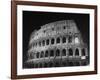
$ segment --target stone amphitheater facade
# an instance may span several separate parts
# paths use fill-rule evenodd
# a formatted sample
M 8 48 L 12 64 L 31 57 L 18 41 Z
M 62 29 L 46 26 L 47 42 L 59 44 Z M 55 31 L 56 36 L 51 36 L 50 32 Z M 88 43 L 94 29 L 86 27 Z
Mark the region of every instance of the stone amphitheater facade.
M 29 44 L 29 48 L 27 54 L 28 58 L 26 62 L 27 64 L 27 68 L 40 68 L 53 67 L 76 66 L 85 66 L 89 64 L 89 57 L 87 44 L 85 43 L 82 37 L 81 33 L 78 28 L 77 25 L 74 20 L 60 20 L 62 21 L 58 21 L 50 23 L 44 25 L 38 30 L 33 31 L 30 37 Z

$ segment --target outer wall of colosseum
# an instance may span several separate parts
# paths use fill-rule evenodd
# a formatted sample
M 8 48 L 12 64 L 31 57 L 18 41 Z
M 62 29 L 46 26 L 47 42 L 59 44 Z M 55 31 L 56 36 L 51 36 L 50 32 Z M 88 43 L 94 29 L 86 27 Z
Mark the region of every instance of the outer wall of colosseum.
M 60 20 L 62 21 L 50 22 L 52 23 L 45 24 L 38 30 L 34 30 L 31 34 L 29 42 L 29 48 L 27 52 L 28 59 L 27 59 L 26 63 L 26 67 L 29 68 L 40 68 L 53 67 L 76 66 L 85 66 L 89 64 L 89 57 L 87 44 L 85 43 L 81 34 L 81 33 L 77 27 L 77 25 L 74 20 Z

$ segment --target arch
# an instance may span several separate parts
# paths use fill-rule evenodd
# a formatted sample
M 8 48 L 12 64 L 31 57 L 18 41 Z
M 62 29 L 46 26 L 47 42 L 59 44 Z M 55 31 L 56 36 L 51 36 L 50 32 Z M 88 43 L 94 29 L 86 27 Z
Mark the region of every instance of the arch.
M 60 43 L 60 38 L 59 37 L 56 39 L 56 43 Z
M 38 63 L 36 63 L 35 67 L 38 68 Z
M 75 64 L 76 66 L 80 66 L 80 62 L 76 61 Z
M 45 44 L 45 40 L 42 41 L 43 47 Z
M 34 65 L 34 64 L 32 64 L 32 68 L 36 67 Z
M 39 57 L 39 53 L 38 51 L 36 55 L 37 57 L 38 59 Z
M 54 44 L 54 40 L 55 41 L 53 37 L 51 40 L 51 44 Z
M 85 53 L 85 49 L 83 47 L 82 52 L 82 56 L 83 56 L 87 55 Z
M 54 50 L 50 50 L 50 56 L 52 56 L 53 58 L 54 54 Z
M 58 48 L 56 51 L 56 56 L 60 56 L 60 50 Z
M 34 57 L 34 53 L 33 52 L 30 54 L 30 58 L 33 59 Z
M 73 50 L 71 48 L 67 51 L 69 52 L 69 56 L 73 56 Z
M 80 49 L 76 48 L 75 53 L 76 56 L 79 56 L 79 50 Z
M 42 31 L 45 33 L 46 31 L 47 30 Z
M 66 62 L 63 61 L 62 64 L 64 66 L 68 65 L 66 63 Z
M 54 31 L 54 28 L 52 28 L 52 31 Z
M 41 46 L 41 42 L 39 42 L 39 46 Z
M 35 46 L 37 46 L 37 43 L 35 43 Z
M 49 45 L 49 39 L 46 40 L 46 45 Z
M 63 29 L 66 29 L 66 26 L 63 26 Z
M 29 58 L 32 59 L 33 57 L 32 51 L 29 55 Z
M 60 67 L 59 62 L 55 62 L 55 67 L 59 67 L 59 65 Z
M 66 49 L 63 49 L 62 52 L 62 56 L 66 56 Z
M 75 43 L 79 43 L 79 39 L 77 35 L 75 38 Z
M 69 62 L 68 64 L 69 66 L 73 66 L 74 65 L 73 62 Z
M 45 52 L 41 51 L 40 57 L 43 58 L 44 54 L 44 53 Z
M 53 63 L 51 61 L 49 64 L 49 67 L 53 67 Z
M 72 41 L 72 36 L 69 36 L 68 38 L 68 42 L 71 43 Z
M 40 63 L 40 68 L 42 68 L 42 63 Z
M 49 55 L 49 53 L 47 49 L 45 52 L 45 57 L 48 57 Z
M 44 67 L 48 67 L 48 64 L 46 63 L 44 63 Z
M 66 43 L 66 37 L 63 37 L 62 39 L 62 43 Z

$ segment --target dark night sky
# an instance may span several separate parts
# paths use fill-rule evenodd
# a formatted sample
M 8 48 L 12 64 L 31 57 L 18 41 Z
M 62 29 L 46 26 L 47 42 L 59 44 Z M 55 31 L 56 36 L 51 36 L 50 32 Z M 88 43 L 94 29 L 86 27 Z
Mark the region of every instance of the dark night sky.
M 26 55 L 28 48 L 29 39 L 31 32 L 35 30 L 36 28 L 37 30 L 40 29 L 40 25 L 41 26 L 48 23 L 62 20 L 71 20 L 71 19 L 75 21 L 79 30 L 81 31 L 83 38 L 87 43 L 89 46 L 89 14 L 83 14 L 69 13 L 61 13 L 47 12 L 41 12 L 27 11 L 23 11 L 23 56 L 24 54 L 23 60 L 24 62 L 27 58 Z

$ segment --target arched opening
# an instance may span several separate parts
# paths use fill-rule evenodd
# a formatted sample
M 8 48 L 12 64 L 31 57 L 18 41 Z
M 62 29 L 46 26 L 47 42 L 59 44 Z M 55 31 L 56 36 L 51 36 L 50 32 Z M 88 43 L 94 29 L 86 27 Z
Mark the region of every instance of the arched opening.
M 51 39 L 51 44 L 54 44 L 54 38 Z
M 78 61 L 76 62 L 75 63 L 76 66 L 80 66 L 80 64 Z
M 75 43 L 79 43 L 79 38 L 77 37 L 75 37 Z
M 34 64 L 32 64 L 32 68 L 34 68 Z
M 57 43 L 60 43 L 60 39 L 59 36 L 56 40 Z
M 30 58 L 33 59 L 34 59 L 34 55 L 33 51 L 30 55 Z
M 49 45 L 49 39 L 46 40 L 46 45 Z
M 71 48 L 67 51 L 69 51 L 69 56 L 73 56 L 73 50 Z
M 32 59 L 33 58 L 33 54 L 31 52 L 30 54 L 30 59 Z
M 79 50 L 77 48 L 75 51 L 75 55 L 78 56 L 79 56 Z
M 46 63 L 44 63 L 44 67 L 48 67 L 48 64 Z
M 42 50 L 40 57 L 43 58 L 44 54 L 44 52 Z
M 82 49 L 82 56 L 85 56 L 85 49 Z
M 45 44 L 45 40 L 42 41 L 43 47 Z
M 37 69 L 38 67 L 38 63 L 34 66 L 36 66 Z
M 39 42 L 39 46 L 41 46 L 41 42 Z
M 63 26 L 63 29 L 66 29 L 66 26 Z
M 66 56 L 66 49 L 63 49 L 62 52 L 62 56 Z
M 62 65 L 65 66 L 67 65 L 66 62 L 62 62 Z
M 56 51 L 56 56 L 60 56 L 60 50 L 58 48 Z
M 68 38 L 68 42 L 71 43 L 72 41 L 72 36 L 69 36 Z
M 69 64 L 68 62 L 69 66 L 73 66 L 73 62 L 69 62 Z
M 49 67 L 53 67 L 53 63 L 51 61 L 49 64 Z
M 55 66 L 55 67 L 59 67 L 60 66 L 58 61 L 57 63 L 56 61 Z
M 36 64 L 34 64 L 34 68 L 36 68 Z
M 62 40 L 63 43 L 66 43 L 66 37 L 63 37 Z
M 35 43 L 35 46 L 37 46 L 37 43 Z
M 52 31 L 54 31 L 54 28 L 52 28 Z
M 43 32 L 45 33 L 47 31 L 44 30 Z
M 48 57 L 49 55 L 48 51 L 46 49 L 45 53 L 45 57 Z
M 54 55 L 54 50 L 50 50 L 50 57 L 53 57 Z
M 40 68 L 42 68 L 42 63 L 40 63 Z
M 38 59 L 39 57 L 39 53 L 38 51 L 36 55 L 37 57 Z

